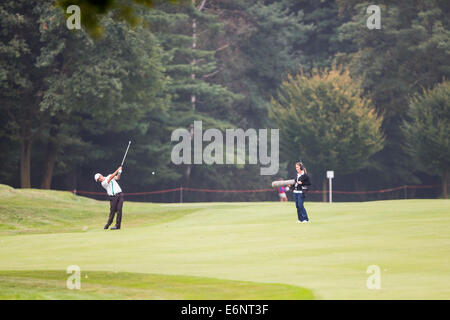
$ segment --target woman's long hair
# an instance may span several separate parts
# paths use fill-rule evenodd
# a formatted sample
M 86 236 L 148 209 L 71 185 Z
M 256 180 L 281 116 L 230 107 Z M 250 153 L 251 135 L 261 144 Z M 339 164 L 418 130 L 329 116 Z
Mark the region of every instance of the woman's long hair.
M 302 162 L 298 162 L 295 164 L 300 166 L 300 170 L 304 171 L 306 174 L 307 172 L 306 168 Z

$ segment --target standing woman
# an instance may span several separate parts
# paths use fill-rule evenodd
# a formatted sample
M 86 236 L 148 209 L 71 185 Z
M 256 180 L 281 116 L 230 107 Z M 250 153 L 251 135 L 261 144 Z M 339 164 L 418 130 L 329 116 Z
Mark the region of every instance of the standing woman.
M 304 206 L 304 202 L 307 190 L 309 189 L 306 187 L 311 185 L 310 180 L 305 167 L 302 162 L 296 162 L 296 168 L 297 174 L 295 178 L 294 177 L 295 182 L 293 187 L 294 199 L 297 209 L 298 219 L 297 223 L 304 223 L 309 222 L 309 219 L 306 210 Z

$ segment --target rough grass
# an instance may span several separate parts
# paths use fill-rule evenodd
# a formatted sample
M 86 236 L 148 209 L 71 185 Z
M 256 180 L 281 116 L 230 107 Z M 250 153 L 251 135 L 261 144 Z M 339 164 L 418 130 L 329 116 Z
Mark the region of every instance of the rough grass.
M 0 299 L 20 299 L 24 300 L 61 299 L 149 299 L 153 300 L 184 299 L 192 300 L 219 299 L 233 300 L 238 299 L 313 299 L 314 297 L 310 290 L 289 285 L 277 284 L 267 284 L 251 282 L 223 280 L 210 278 L 166 275 L 117 272 L 81 272 L 81 286 L 80 290 L 67 288 L 66 281 L 69 275 L 62 271 L 49 270 L 44 272 L 40 271 L 0 271 Z
M 78 232 L 85 232 L 92 226 L 100 226 L 106 223 L 109 213 L 109 201 L 98 201 L 74 195 L 70 192 L 30 189 L 16 189 L 0 184 L 0 234 L 39 233 Z M 170 221 L 196 211 L 193 209 L 153 204 L 126 201 L 124 207 L 127 226 L 146 226 Z

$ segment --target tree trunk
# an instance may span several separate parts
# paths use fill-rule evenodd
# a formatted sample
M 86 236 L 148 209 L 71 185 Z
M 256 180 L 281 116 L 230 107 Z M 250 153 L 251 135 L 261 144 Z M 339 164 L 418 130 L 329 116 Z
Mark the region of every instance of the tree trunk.
M 53 173 L 54 167 L 56 162 L 58 149 L 58 142 L 59 124 L 58 120 L 54 117 L 52 117 L 50 123 L 51 121 L 51 127 L 49 133 L 49 138 L 47 147 L 46 162 L 45 160 L 44 174 L 42 178 L 41 185 L 41 189 L 51 189 L 51 184 Z
M 197 28 L 196 19 L 194 18 L 192 22 L 192 28 L 193 32 L 192 39 L 192 49 L 194 50 L 196 49 L 197 39 Z M 192 108 L 195 112 L 196 106 L 196 98 L 195 94 L 191 94 L 191 100 Z M 195 55 L 192 61 L 192 65 L 194 68 L 196 64 L 196 60 Z M 195 80 L 196 76 L 197 75 L 193 72 L 191 75 L 192 80 Z M 193 5 L 195 6 L 195 0 L 192 0 Z
M 192 49 L 194 50 L 196 49 L 197 39 L 197 26 L 195 17 L 192 21 Z M 189 184 L 190 177 L 191 173 L 191 164 L 189 164 L 186 169 L 186 186 L 190 185 Z M 195 111 L 196 107 L 196 96 L 195 94 L 191 94 L 191 103 L 193 111 Z M 193 124 L 191 124 L 190 127 L 190 132 L 191 140 L 192 142 L 193 134 Z M 191 75 L 191 80 L 195 80 L 196 76 L 197 75 L 193 72 Z M 191 63 L 193 67 L 196 63 L 195 55 Z M 192 4 L 195 9 L 195 0 L 192 0 Z
M 186 185 L 184 186 L 188 186 L 188 183 L 190 178 L 191 172 L 191 168 L 192 164 L 188 164 L 186 170 Z M 192 124 L 190 124 L 189 133 L 190 131 L 190 141 L 192 147 L 192 141 L 194 134 L 194 125 Z M 191 152 L 191 160 L 193 154 Z
M 32 144 L 31 139 L 26 138 L 22 140 L 21 147 L 21 169 L 20 173 L 21 179 L 21 188 L 31 188 L 31 148 Z
M 55 140 L 51 138 L 49 141 L 48 146 L 45 164 L 44 173 L 41 184 L 41 189 L 49 189 L 51 188 L 51 184 L 54 166 L 56 161 L 57 155 L 57 144 L 53 141 Z
M 443 174 L 442 177 L 442 190 L 443 198 L 446 199 L 447 199 L 447 195 L 448 177 L 448 169 L 446 169 Z
M 322 190 L 323 190 L 322 197 L 323 202 L 327 202 L 327 179 L 325 178 L 323 179 Z

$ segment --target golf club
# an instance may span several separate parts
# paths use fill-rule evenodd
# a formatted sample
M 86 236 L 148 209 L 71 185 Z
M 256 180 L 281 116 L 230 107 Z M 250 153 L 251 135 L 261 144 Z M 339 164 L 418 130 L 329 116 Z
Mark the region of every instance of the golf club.
M 130 140 L 129 143 L 125 153 L 122 161 L 121 166 L 123 166 L 124 162 L 128 152 L 131 142 Z

